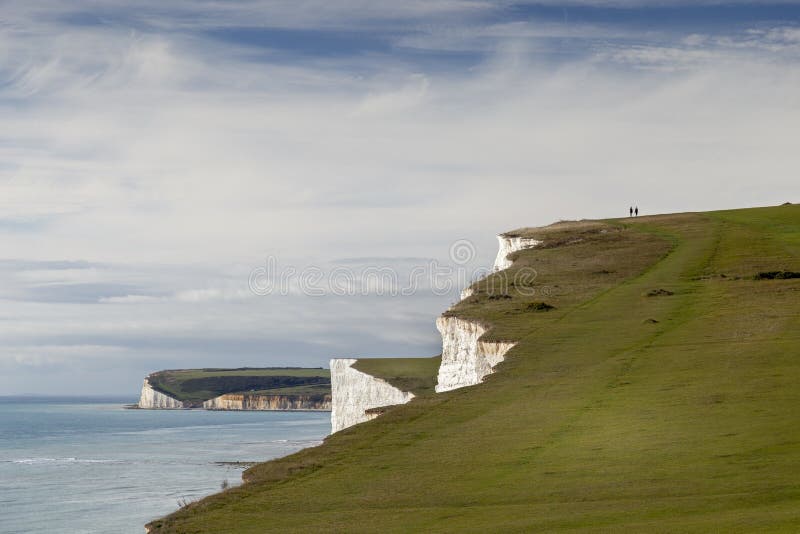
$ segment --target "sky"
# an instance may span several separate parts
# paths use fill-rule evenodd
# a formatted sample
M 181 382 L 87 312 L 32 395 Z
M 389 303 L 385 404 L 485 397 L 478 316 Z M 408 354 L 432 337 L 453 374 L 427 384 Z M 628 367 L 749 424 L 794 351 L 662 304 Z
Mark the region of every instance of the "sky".
M 555 1 L 417 0 L 386 2 L 359 0 L 190 0 L 123 2 L 118 0 L 0 1 L 0 394 L 136 394 L 145 374 L 159 369 L 216 366 L 326 366 L 330 357 L 436 355 L 442 346 L 433 321 L 457 298 L 458 290 L 494 260 L 497 232 L 559 220 L 624 216 L 633 204 L 644 214 L 747 207 L 800 201 L 798 130 L 800 119 L 800 6 L 798 2 L 591 0 Z

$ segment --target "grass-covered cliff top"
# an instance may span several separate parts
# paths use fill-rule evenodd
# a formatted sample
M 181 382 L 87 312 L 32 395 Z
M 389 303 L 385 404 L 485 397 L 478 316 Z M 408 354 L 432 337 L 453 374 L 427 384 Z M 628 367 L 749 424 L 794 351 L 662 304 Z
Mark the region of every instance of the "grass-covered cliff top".
M 484 384 L 440 394 L 424 395 L 369 422 L 335 433 L 321 445 L 247 470 L 247 484 L 200 501 L 150 525 L 155 532 L 261 533 L 266 532 L 516 532 L 547 531 L 592 532 L 795 532 L 800 522 L 800 428 L 796 418 L 800 395 L 800 278 L 763 276 L 759 273 L 800 273 L 800 206 L 647 217 L 600 222 L 604 231 L 549 247 L 520 252 L 506 277 L 496 274 L 497 291 L 479 283 L 477 294 L 450 312 L 494 326 L 489 335 L 519 341 Z M 501 285 L 526 265 L 538 271 L 535 280 Z
M 199 405 L 204 401 L 228 393 L 241 393 L 271 395 L 330 395 L 330 370 L 319 368 L 247 368 L 231 369 L 206 368 L 200 369 L 165 370 L 148 375 L 149 384 L 155 389 L 179 400 Z
M 382 379 L 403 391 L 408 391 L 418 395 L 433 393 L 437 380 L 438 369 L 441 362 L 441 355 L 431 358 L 359 358 L 353 367 L 362 372 Z
M 582 220 L 580 221 L 561 221 L 542 227 L 526 227 L 502 233 L 501 236 L 506 237 L 517 237 L 534 239 L 547 242 L 552 246 L 561 241 L 571 241 L 579 239 L 583 236 L 600 232 L 607 227 L 604 222 L 591 220 Z

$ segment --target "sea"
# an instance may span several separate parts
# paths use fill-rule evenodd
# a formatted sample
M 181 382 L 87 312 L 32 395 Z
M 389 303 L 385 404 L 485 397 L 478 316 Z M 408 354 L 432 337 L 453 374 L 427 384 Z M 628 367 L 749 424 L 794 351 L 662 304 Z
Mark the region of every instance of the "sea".
M 176 510 L 180 504 L 220 491 L 223 485 L 235 486 L 241 483 L 242 464 L 276 458 L 319 443 L 330 431 L 330 414 L 326 412 L 254 412 L 186 410 L 141 410 L 124 408 L 137 400 L 129 398 L 76 398 L 0 397 L 0 534 L 55 533 L 143 534 L 145 523 Z

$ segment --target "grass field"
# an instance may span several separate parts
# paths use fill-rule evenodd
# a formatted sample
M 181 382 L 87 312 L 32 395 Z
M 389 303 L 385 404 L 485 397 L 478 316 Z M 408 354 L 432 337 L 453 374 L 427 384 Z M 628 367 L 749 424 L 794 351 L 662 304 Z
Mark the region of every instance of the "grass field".
M 319 446 L 247 470 L 245 485 L 202 500 L 151 524 L 153 531 L 189 533 L 334 532 L 527 532 L 534 531 L 611 532 L 797 532 L 800 528 L 800 304 L 800 279 L 756 280 L 758 272 L 800 271 L 800 206 L 644 217 L 520 232 L 545 237 L 545 248 L 520 252 L 513 267 L 475 285 L 476 294 L 449 312 L 493 326 L 487 337 L 519 341 L 484 384 L 441 394 L 426 393 L 370 422 L 336 433 Z M 536 279 L 514 280 L 515 270 L 536 269 Z M 546 313 L 531 305 L 541 301 L 555 307 Z
M 320 368 L 254 368 L 226 369 L 210 368 L 202 369 L 165 370 L 151 374 L 148 378 L 151 386 L 155 389 L 180 400 L 199 405 L 204 401 L 226 393 L 246 393 L 268 395 L 330 395 L 330 370 Z

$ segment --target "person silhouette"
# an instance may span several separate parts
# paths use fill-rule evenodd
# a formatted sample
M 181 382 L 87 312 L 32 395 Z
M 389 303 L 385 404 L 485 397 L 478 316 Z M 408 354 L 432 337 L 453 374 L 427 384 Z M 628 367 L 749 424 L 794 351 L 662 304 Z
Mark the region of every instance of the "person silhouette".
M 630 207 L 629 210 L 629 216 L 632 217 L 633 215 L 633 207 Z
M 636 217 L 637 216 L 638 218 L 639 211 L 638 206 L 637 206 L 634 211 Z

